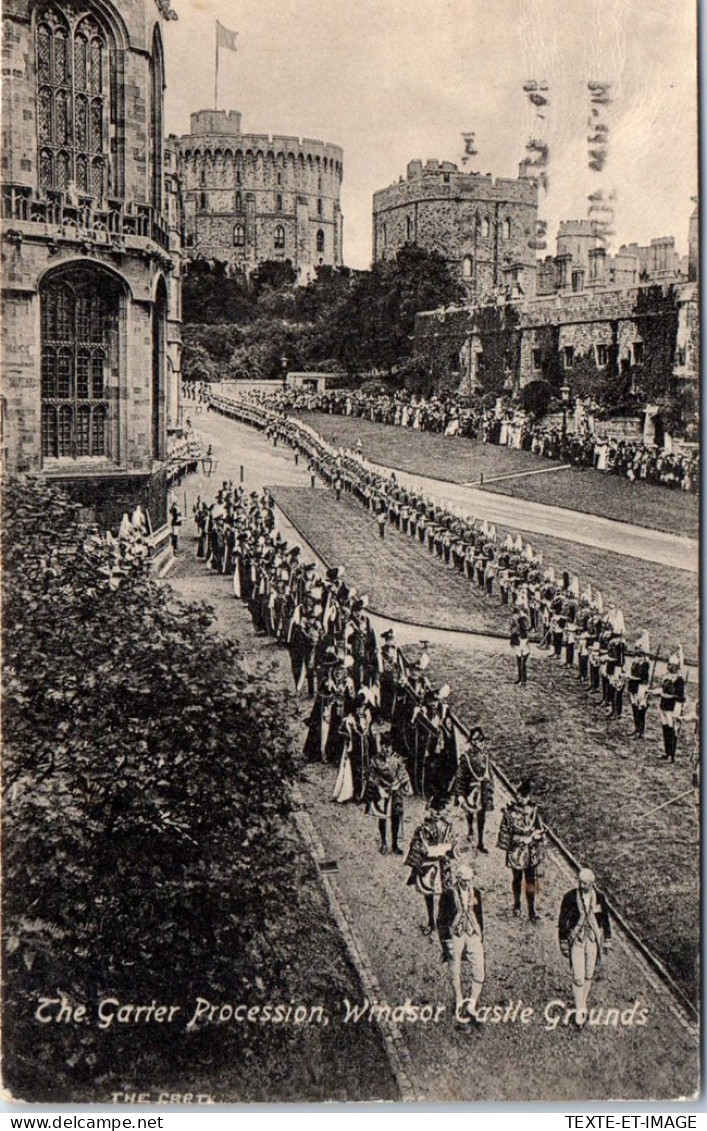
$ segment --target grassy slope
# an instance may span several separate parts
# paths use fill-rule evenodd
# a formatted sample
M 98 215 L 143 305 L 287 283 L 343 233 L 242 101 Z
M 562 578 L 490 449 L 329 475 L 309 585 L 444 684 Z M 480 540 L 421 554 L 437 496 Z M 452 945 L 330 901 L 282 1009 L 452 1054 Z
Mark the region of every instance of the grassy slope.
M 548 469 L 559 464 L 536 455 L 458 437 L 448 437 L 351 418 L 320 413 L 302 413 L 300 418 L 315 428 L 328 440 L 343 446 L 353 446 L 360 436 L 365 456 L 373 461 L 412 473 L 431 475 L 453 482 L 478 481 L 482 473 L 485 481 L 494 476 Z M 561 506 L 672 533 L 697 537 L 699 526 L 699 501 L 697 497 L 654 485 L 637 483 L 598 472 L 571 470 L 486 484 L 490 490 L 546 504 Z
M 411 539 L 387 526 L 385 539 L 380 541 L 376 524 L 360 505 L 346 498 L 337 504 L 331 491 L 278 487 L 272 491 L 286 512 L 330 564 L 345 566 L 347 579 L 361 592 L 369 593 L 371 606 L 401 619 L 448 628 L 465 628 L 479 631 L 506 632 L 509 618 L 496 599 L 479 596 L 477 590 Z M 694 575 L 549 537 L 532 535 L 533 548 L 544 553 L 544 563 L 566 568 L 602 591 L 606 602 L 613 600 L 624 610 L 629 636 L 635 638 L 643 627 L 651 631 L 652 645 L 664 654 L 682 641 L 687 659 L 697 659 L 697 589 Z M 342 539 L 342 523 L 347 535 Z
M 488 490 L 535 502 L 554 505 L 654 529 L 696 538 L 699 536 L 699 497 L 649 483 L 635 484 L 624 478 L 589 470 L 585 473 L 573 468 L 551 476 L 533 476 L 488 484 Z

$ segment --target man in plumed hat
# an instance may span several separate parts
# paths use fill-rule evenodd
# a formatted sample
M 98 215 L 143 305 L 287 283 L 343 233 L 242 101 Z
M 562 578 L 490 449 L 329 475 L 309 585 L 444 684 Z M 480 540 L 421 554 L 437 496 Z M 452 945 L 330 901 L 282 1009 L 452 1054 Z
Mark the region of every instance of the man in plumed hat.
M 664 748 L 663 759 L 675 762 L 678 739 L 685 702 L 685 680 L 682 674 L 680 654 L 676 652 L 669 657 L 666 675 L 662 678 L 660 689 L 650 690 L 649 694 L 659 696 L 659 715 L 662 728 Z

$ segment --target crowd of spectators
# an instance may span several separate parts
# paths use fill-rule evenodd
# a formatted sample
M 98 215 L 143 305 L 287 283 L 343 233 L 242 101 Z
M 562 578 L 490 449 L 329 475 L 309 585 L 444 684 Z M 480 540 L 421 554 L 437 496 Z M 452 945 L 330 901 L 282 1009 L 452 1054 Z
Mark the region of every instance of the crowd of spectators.
M 392 394 L 343 390 L 317 392 L 279 388 L 274 392 L 250 394 L 255 401 L 290 412 L 309 411 L 360 418 L 373 422 L 452 436 L 462 436 L 479 441 L 526 451 L 552 460 L 627 478 L 632 481 L 647 482 L 695 493 L 699 484 L 699 464 L 697 450 L 687 449 L 673 452 L 654 444 L 612 437 L 601 421 L 591 425 L 587 416 L 578 427 L 573 412 L 558 413 L 562 420 L 536 421 L 532 416 L 501 398 L 491 407 L 482 404 L 470 405 L 453 396 L 427 398 L 402 392 Z

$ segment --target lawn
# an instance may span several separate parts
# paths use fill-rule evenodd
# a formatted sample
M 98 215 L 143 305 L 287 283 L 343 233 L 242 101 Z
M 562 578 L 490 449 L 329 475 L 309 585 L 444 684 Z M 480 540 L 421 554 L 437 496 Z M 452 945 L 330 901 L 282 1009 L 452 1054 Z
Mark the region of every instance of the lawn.
M 589 470 L 585 472 L 574 468 L 549 476 L 532 476 L 488 483 L 488 490 L 533 502 L 548 504 L 694 538 L 699 536 L 699 497 L 649 483 L 635 484 L 624 478 Z
M 632 483 L 625 479 L 592 471 L 582 472 L 574 468 L 557 472 L 489 483 L 492 477 L 522 472 L 545 471 L 560 464 L 532 454 L 458 437 L 450 437 L 352 418 L 320 413 L 302 413 L 297 416 L 316 429 L 327 441 L 352 448 L 360 437 L 366 458 L 389 467 L 456 483 L 479 482 L 482 475 L 489 490 L 549 505 L 554 505 L 667 532 L 697 537 L 699 529 L 699 501 L 697 497 L 651 484 Z
M 437 627 L 506 634 L 509 614 L 494 600 L 487 599 L 458 574 L 446 567 L 421 544 L 387 526 L 384 540 L 380 539 L 376 522 L 361 505 L 344 496 L 337 504 L 333 491 L 279 486 L 270 489 L 281 509 L 328 564 L 345 568 L 344 579 L 361 593 L 368 593 L 370 608 L 397 619 Z
M 531 661 L 529 685 L 522 691 L 514 686 L 515 662 L 511 655 L 481 656 L 455 648 L 431 645 L 428 675 L 434 684 L 449 683 L 452 689 L 450 703 L 463 721 L 483 723 L 491 757 L 515 784 L 531 775 L 543 817 L 577 858 L 595 868 L 599 881 L 644 941 L 663 962 L 684 992 L 695 1002 L 698 990 L 699 912 L 698 823 L 693 794 L 645 819 L 641 815 L 691 786 L 690 742 L 687 728 L 681 740 L 675 767 L 658 760 L 662 751 L 657 710 L 649 710 L 646 742 L 626 742 L 626 726 L 605 720 L 603 711 L 594 707 L 576 677 L 549 658 Z
M 337 504 L 331 491 L 276 487 L 272 491 L 284 511 L 328 563 L 345 567 L 348 580 L 361 592 L 369 594 L 371 607 L 395 618 L 437 627 L 506 633 L 509 615 L 496 598 L 488 598 L 416 542 L 388 525 L 384 541 L 379 538 L 376 524 L 359 504 L 345 497 Z M 682 641 L 687 659 L 696 662 L 698 651 L 697 591 L 695 575 L 555 538 L 532 535 L 533 547 L 544 555 L 544 563 L 577 574 L 582 581 L 600 589 L 607 605 L 611 600 L 624 610 L 629 640 L 636 639 L 642 629 L 650 630 L 652 646 L 664 655 Z

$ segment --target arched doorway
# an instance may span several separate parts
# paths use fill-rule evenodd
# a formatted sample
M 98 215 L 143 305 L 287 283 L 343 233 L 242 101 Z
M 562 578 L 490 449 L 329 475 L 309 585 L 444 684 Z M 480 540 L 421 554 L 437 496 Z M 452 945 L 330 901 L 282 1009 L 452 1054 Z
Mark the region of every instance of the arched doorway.
M 166 404 L 165 385 L 166 351 L 167 291 L 164 279 L 160 278 L 157 285 L 152 318 L 152 371 L 151 394 L 151 418 L 152 456 L 156 459 L 164 459 L 166 443 Z

